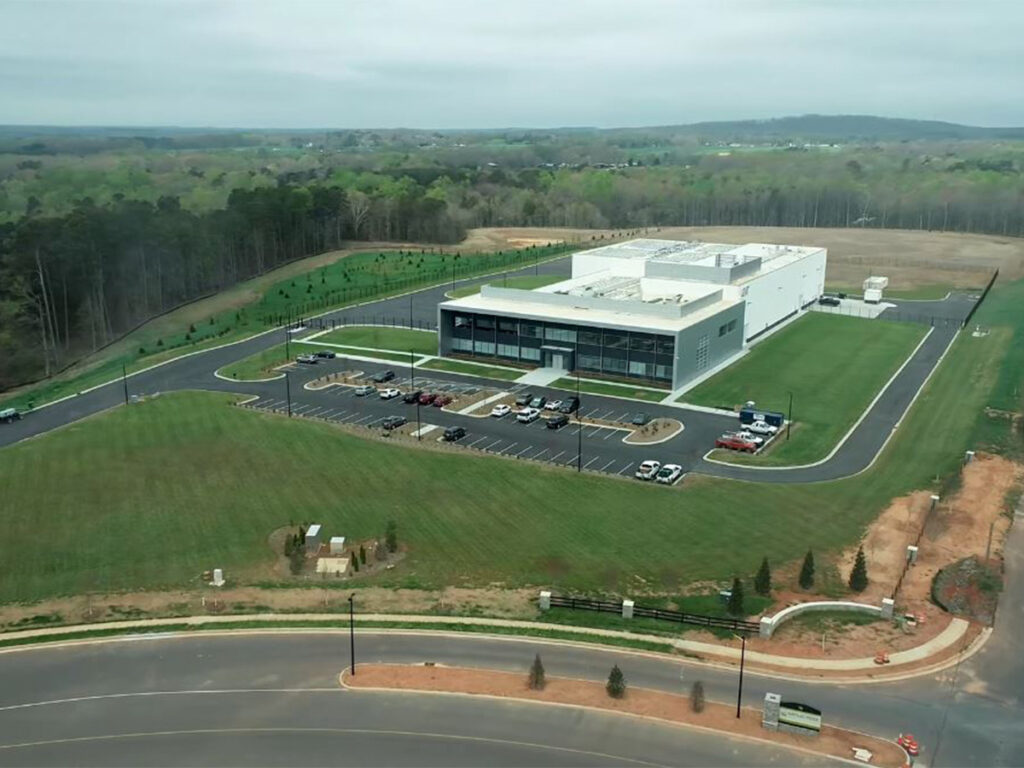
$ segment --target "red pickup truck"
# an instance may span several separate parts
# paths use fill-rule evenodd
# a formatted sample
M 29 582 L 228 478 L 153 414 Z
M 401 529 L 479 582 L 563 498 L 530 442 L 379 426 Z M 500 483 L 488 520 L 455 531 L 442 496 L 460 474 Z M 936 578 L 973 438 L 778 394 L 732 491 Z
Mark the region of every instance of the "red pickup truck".
M 722 434 L 715 442 L 716 448 L 722 448 L 752 453 L 756 451 L 758 446 L 755 442 L 735 433 L 730 432 Z

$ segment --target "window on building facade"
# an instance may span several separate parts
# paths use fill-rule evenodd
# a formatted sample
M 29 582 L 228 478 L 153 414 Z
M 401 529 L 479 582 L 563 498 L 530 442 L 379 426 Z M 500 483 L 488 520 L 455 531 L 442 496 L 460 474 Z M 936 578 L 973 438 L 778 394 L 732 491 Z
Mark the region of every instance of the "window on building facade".
M 520 356 L 522 360 L 539 361 L 540 359 L 540 350 L 536 348 L 532 348 L 524 346 L 520 348 Z
M 471 339 L 463 339 L 455 337 L 451 339 L 451 344 L 453 351 L 461 351 L 472 352 L 473 348 L 473 343 Z
M 623 333 L 608 332 L 606 331 L 603 336 L 604 341 L 603 345 L 608 348 L 613 349 L 626 349 L 628 345 L 628 336 Z
M 629 374 L 636 376 L 649 377 L 651 374 L 652 364 L 635 361 L 629 361 Z
M 544 337 L 546 340 L 572 343 L 576 342 L 576 330 L 552 327 L 546 327 Z
M 497 355 L 514 359 L 518 359 L 519 355 L 519 347 L 516 345 L 499 344 L 497 346 Z
M 580 344 L 595 346 L 601 346 L 602 342 L 602 335 L 600 331 L 596 331 L 580 330 L 578 334 L 578 340 Z
M 474 341 L 474 351 L 477 353 L 482 354 L 495 355 L 495 346 L 494 342 Z
M 466 316 L 454 315 L 454 328 L 472 328 L 472 316 Z
M 601 360 L 600 356 L 587 355 L 583 354 L 577 354 L 577 364 L 580 369 L 598 371 L 601 369 Z
M 662 336 L 656 337 L 656 353 L 659 355 L 666 355 L 670 356 L 674 354 L 674 340 L 672 337 Z
M 656 365 L 656 370 L 655 375 L 657 379 L 671 380 L 672 376 L 672 366 L 662 365 Z
M 536 338 L 542 338 L 542 330 L 539 324 L 523 322 L 520 325 L 520 335 L 525 337 Z
M 632 351 L 645 352 L 653 352 L 655 348 L 655 344 L 654 337 L 646 335 L 636 334 L 630 334 L 630 348 Z
M 495 322 L 493 317 L 480 315 L 476 319 L 476 326 L 478 330 L 493 331 L 495 328 Z
M 706 334 L 699 338 L 696 346 L 695 357 L 696 370 L 703 370 L 707 368 L 709 359 L 709 336 Z
M 602 371 L 614 373 L 624 373 L 627 369 L 627 363 L 626 359 L 622 358 L 604 357 L 602 361 Z
M 498 320 L 498 331 L 504 333 L 517 333 L 518 323 L 514 320 Z

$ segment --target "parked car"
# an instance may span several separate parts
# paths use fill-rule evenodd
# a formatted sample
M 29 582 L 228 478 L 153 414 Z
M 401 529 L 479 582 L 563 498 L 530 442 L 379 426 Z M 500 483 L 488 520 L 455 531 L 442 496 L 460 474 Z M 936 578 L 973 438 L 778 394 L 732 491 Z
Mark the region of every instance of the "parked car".
M 778 432 L 779 428 L 762 420 L 758 420 L 746 425 L 746 429 L 755 434 L 770 436 L 775 434 Z
M 0 410 L 0 422 L 6 423 L 10 423 L 16 420 L 20 420 L 22 416 L 20 412 L 13 408 L 8 408 Z
M 444 394 L 438 394 L 434 399 L 431 406 L 441 408 L 451 403 L 454 399 L 452 396 Z
M 544 396 L 536 396 L 530 402 L 528 407 L 539 410 L 544 408 L 548 399 Z
M 533 394 L 526 392 L 521 392 L 515 399 L 515 405 L 521 407 L 528 406 L 530 402 L 533 398 Z
M 644 426 L 648 424 L 650 420 L 650 415 L 644 412 L 641 412 L 636 414 L 631 423 L 636 426 Z
M 545 410 L 553 411 L 557 411 L 562 407 L 563 401 L 558 399 L 554 399 L 547 402 L 544 406 Z
M 419 398 L 419 405 L 431 405 L 437 397 L 436 393 L 427 392 L 423 392 Z
M 417 403 L 420 397 L 424 392 L 421 390 L 414 390 L 407 393 L 403 396 L 403 401 L 407 404 L 413 404 Z
M 375 386 L 366 384 L 368 385 L 360 385 L 355 388 L 355 395 L 361 397 L 369 395 L 377 391 Z
M 312 354 L 302 354 L 297 356 L 296 361 L 301 364 L 317 364 L 318 360 L 316 356 Z
M 512 409 L 509 405 L 505 404 L 499 404 L 493 407 L 490 415 L 493 417 L 500 418 L 505 416 L 510 413 Z
M 446 441 L 456 441 L 465 436 L 466 430 L 460 426 L 446 428 L 444 432 L 443 439 Z
M 635 477 L 642 480 L 650 480 L 657 474 L 661 467 L 661 463 L 654 460 L 646 460 L 641 463 L 635 473 Z
M 818 303 L 819 305 L 828 306 L 841 306 L 841 301 L 839 298 L 831 296 L 823 296 L 819 298 Z
M 568 415 L 560 413 L 552 416 L 547 420 L 546 428 L 550 429 L 558 429 L 569 424 L 570 421 Z
M 328 350 L 319 350 L 313 353 L 315 357 L 322 359 L 336 359 L 336 353 L 332 351 Z
M 541 412 L 536 408 L 528 407 L 521 410 L 516 417 L 518 422 L 527 424 L 537 420 Z
M 580 399 L 574 396 L 564 401 L 559 409 L 560 412 L 567 414 L 572 414 L 578 410 L 580 405 Z
M 674 484 L 682 474 L 682 467 L 674 464 L 666 464 L 659 470 L 654 479 L 657 483 L 668 484 Z
M 753 453 L 759 448 L 757 444 L 740 436 L 738 433 L 727 433 L 722 434 L 716 441 L 714 445 L 718 448 L 723 448 Z
M 394 416 L 390 416 L 384 419 L 381 423 L 381 427 L 386 430 L 392 430 L 400 427 L 407 423 L 407 419 L 404 416 L 396 415 Z
M 745 429 L 737 432 L 737 435 L 742 438 L 754 443 L 759 447 L 765 443 L 765 437 L 753 433 Z
M 391 387 L 380 390 L 379 397 L 384 400 L 388 400 L 400 396 L 401 394 L 400 390 L 396 388 Z
M 384 383 L 393 380 L 395 377 L 395 373 L 391 370 L 386 370 L 388 371 L 379 372 L 372 377 L 372 380 L 377 383 Z

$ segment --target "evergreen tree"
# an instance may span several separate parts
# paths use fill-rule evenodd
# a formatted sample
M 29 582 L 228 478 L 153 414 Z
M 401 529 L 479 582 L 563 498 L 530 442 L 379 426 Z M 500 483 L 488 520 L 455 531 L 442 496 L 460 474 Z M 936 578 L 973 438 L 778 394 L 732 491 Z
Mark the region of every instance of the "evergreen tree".
M 359 569 L 359 561 L 357 556 L 355 552 L 353 552 L 350 557 L 351 565 L 352 569 L 354 573 L 358 573 Z
M 609 696 L 613 698 L 621 698 L 625 695 L 626 687 L 626 682 L 622 672 L 618 666 L 614 665 L 610 673 L 606 686 L 606 690 Z
M 529 671 L 528 682 L 529 688 L 533 690 L 542 690 L 545 686 L 545 671 L 539 654 L 537 654 Z
M 754 584 L 754 591 L 758 594 L 764 596 L 770 595 L 771 591 L 771 572 L 767 557 L 764 557 L 761 565 L 755 577 Z
M 734 579 L 729 599 L 727 605 L 727 611 L 734 616 L 740 616 L 744 615 L 744 598 L 742 581 L 738 577 Z
M 386 527 L 385 539 L 388 552 L 392 553 L 396 552 L 398 548 L 397 529 L 397 523 L 393 520 L 389 520 Z
M 360 565 L 366 565 L 366 552 L 365 548 L 361 543 L 359 550 L 359 557 Z
M 690 700 L 691 708 L 694 712 L 699 713 L 703 711 L 705 707 L 705 697 L 703 685 L 701 681 L 694 681 L 691 691 Z
M 814 578 L 815 570 L 813 554 L 811 550 L 808 550 L 802 565 L 799 577 L 799 584 L 804 589 L 810 589 L 814 584 Z
M 859 547 L 853 568 L 850 574 L 848 585 L 851 590 L 857 592 L 861 592 L 868 586 L 868 579 L 866 567 L 866 561 L 862 546 Z

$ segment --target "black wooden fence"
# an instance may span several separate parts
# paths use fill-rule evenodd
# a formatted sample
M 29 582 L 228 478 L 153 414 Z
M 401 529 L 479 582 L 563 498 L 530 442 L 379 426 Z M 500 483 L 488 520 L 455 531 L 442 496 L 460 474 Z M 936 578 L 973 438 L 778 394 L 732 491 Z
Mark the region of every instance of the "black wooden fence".
M 743 633 L 754 633 L 759 631 L 759 623 L 734 619 L 695 614 L 663 609 L 652 608 L 634 605 L 633 617 L 648 618 L 698 626 L 714 629 L 720 629 Z M 622 603 L 577 597 L 570 597 L 551 595 L 550 604 L 552 608 L 556 607 L 618 614 L 622 613 Z

